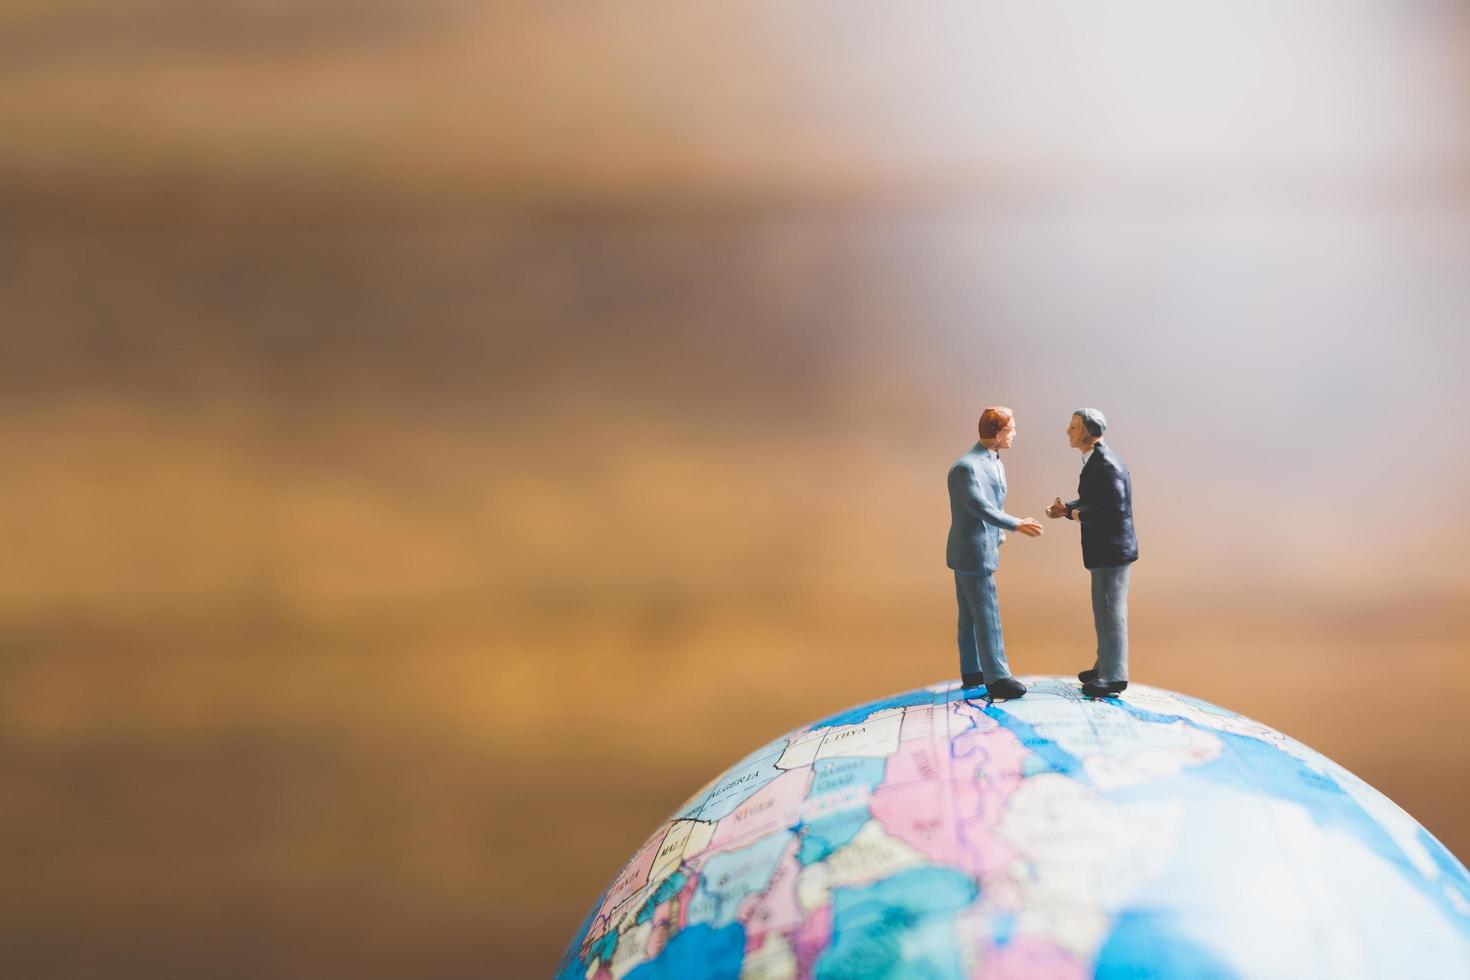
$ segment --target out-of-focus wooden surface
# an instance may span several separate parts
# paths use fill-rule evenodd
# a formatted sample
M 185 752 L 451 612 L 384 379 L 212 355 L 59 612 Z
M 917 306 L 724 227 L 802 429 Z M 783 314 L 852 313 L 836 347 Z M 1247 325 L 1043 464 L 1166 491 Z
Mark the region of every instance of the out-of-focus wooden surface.
M 949 677 L 955 666 L 943 475 L 988 402 L 1017 410 L 1010 510 L 1031 516 L 1074 487 L 1079 460 L 1062 435 L 1072 407 L 1100 406 L 1133 473 L 1142 556 L 1133 587 L 1134 676 L 1251 714 L 1326 753 L 1394 798 L 1463 858 L 1470 855 L 1465 491 L 1463 374 L 1470 232 L 1462 9 L 1251 10 L 1199 22 L 1136 7 L 1062 30 L 1022 11 L 861 15 L 841 5 L 771 15 L 453 4 L 179 4 L 157 0 L 122 16 L 95 2 L 19 6 L 0 19 L 0 324 L 0 834 L 5 841 L 0 957 L 21 976 L 543 976 L 618 865 L 681 800 L 750 748 L 835 708 Z M 1070 673 L 1091 659 L 1088 593 L 1073 526 L 1049 523 L 1046 537 L 1006 545 L 1000 581 L 1007 644 L 1018 672 Z

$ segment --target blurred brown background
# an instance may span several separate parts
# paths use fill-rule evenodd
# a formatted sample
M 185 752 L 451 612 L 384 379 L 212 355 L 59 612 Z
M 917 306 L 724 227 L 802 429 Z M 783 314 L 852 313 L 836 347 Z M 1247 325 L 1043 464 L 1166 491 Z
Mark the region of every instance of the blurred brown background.
M 1294 734 L 1382 788 L 1463 858 L 1470 856 L 1470 665 L 1465 374 L 1470 348 L 1470 10 L 1456 3 L 1015 4 L 903 7 L 230 0 L 20 0 L 0 12 L 0 827 L 0 955 L 7 977 L 542 977 L 619 864 L 681 800 L 748 749 L 829 711 L 955 673 L 944 473 L 987 403 L 1014 407 L 1020 434 L 1007 460 L 1013 514 L 1034 515 L 1074 486 L 1079 459 L 1062 436 L 1072 407 L 1099 406 L 1133 471 L 1142 550 L 1133 590 L 1134 679 L 1206 697 Z M 1008 544 L 999 577 L 1009 652 L 1021 673 L 1069 673 L 1090 662 L 1091 618 L 1074 527 L 1050 523 L 1045 538 Z

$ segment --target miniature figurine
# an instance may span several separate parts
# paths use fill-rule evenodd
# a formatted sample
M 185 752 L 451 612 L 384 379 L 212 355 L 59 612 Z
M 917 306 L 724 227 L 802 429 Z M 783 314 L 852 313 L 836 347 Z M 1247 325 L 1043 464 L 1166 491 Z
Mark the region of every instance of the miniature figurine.
M 1010 448 L 1017 432 L 1013 413 L 1009 407 L 987 407 L 978 419 L 979 441 L 953 464 L 947 476 L 952 520 L 947 543 L 947 566 L 955 571 L 958 618 L 958 640 L 962 684 L 966 688 L 986 687 L 988 699 L 1020 698 L 1027 688 L 1011 675 L 1004 649 L 994 576 L 1007 529 L 1035 538 L 1044 532 L 1040 522 L 1031 518 L 1020 519 L 1003 512 L 1008 487 L 998 451 Z
M 1077 674 L 1088 697 L 1114 697 L 1128 687 L 1128 660 L 1127 598 L 1132 564 L 1139 557 L 1131 507 L 1131 479 L 1125 463 L 1102 439 L 1107 424 L 1101 412 L 1090 407 L 1074 411 L 1067 430 L 1069 445 L 1083 453 L 1084 462 L 1079 479 L 1077 498 L 1064 504 L 1058 496 L 1046 512 L 1049 518 L 1065 517 L 1081 523 L 1080 534 L 1084 565 L 1092 576 L 1091 592 L 1098 652 L 1093 667 Z

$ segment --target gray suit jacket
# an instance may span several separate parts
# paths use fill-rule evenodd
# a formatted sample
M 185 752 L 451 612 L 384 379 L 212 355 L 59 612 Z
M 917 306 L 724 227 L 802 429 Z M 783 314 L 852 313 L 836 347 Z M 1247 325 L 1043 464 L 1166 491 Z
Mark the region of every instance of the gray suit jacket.
M 956 571 L 992 573 L 997 569 L 1002 529 L 1014 530 L 1020 522 L 1003 510 L 1007 489 L 1002 469 L 996 454 L 978 443 L 955 462 L 948 473 L 951 519 L 947 545 L 947 565 Z

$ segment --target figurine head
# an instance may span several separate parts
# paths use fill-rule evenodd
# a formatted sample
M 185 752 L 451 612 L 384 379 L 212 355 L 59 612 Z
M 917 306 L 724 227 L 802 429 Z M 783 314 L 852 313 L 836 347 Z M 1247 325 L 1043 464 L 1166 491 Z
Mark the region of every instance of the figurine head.
M 1069 443 L 1072 447 L 1084 452 L 1090 450 L 1101 438 L 1106 428 L 1106 420 L 1100 411 L 1092 408 L 1080 408 L 1073 412 L 1067 431 Z
M 985 409 L 981 414 L 978 425 L 980 440 L 988 448 L 997 450 L 1010 448 L 1015 436 L 1016 429 L 1013 412 L 1008 407 L 992 406 Z

